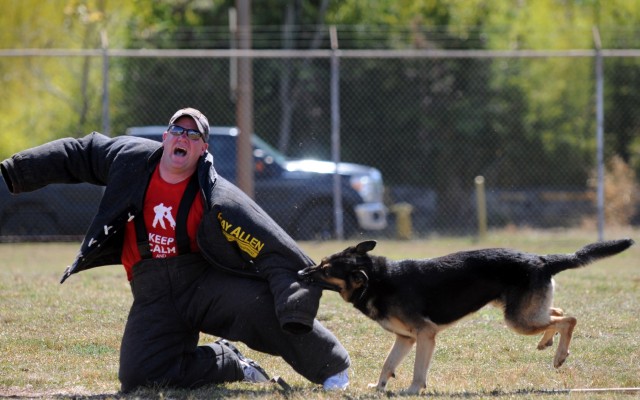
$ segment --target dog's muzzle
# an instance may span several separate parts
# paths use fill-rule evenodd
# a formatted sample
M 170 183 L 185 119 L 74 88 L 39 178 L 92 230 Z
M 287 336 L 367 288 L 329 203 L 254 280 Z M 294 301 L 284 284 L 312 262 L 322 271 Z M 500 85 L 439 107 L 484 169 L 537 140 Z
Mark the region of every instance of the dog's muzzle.
M 312 285 L 317 286 L 325 290 L 330 290 L 334 291 L 339 292 L 340 288 L 325 281 L 321 279 L 315 279 L 314 276 L 317 271 L 313 267 L 309 267 L 302 270 L 298 271 L 298 276 L 302 281 Z

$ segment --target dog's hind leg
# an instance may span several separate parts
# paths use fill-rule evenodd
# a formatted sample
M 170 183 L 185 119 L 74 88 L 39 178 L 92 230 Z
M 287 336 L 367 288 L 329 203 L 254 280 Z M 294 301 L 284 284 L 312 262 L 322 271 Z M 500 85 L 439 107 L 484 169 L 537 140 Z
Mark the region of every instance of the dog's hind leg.
M 517 332 L 528 335 L 543 332 L 545 333 L 538 345 L 538 349 L 545 348 L 556 332 L 559 333 L 560 337 L 553 364 L 555 368 L 559 368 L 565 361 L 569 354 L 569 348 L 574 328 L 577 322 L 576 318 L 568 316 L 558 316 L 552 315 L 549 322 L 545 325 L 531 324 L 524 324 L 520 320 L 515 325 L 511 319 L 510 326 Z
M 435 338 L 438 331 L 435 327 L 427 326 L 419 331 L 417 337 L 416 354 L 412 382 L 406 393 L 413 394 L 418 394 L 422 388 L 426 388 L 427 376 L 428 371 L 435 347 Z
M 411 349 L 416 341 L 416 338 L 396 334 L 396 339 L 389 354 L 388 355 L 383 365 L 381 373 L 377 384 L 371 384 L 368 386 L 372 387 L 375 386 L 377 390 L 384 391 L 389 379 L 395 376 L 395 370 Z
M 552 324 L 560 335 L 560 338 L 554 359 L 554 367 L 559 368 L 565 361 L 569 354 L 569 348 L 573 331 L 577 322 L 576 318 L 572 317 L 558 316 L 551 316 Z
M 553 345 L 553 338 L 558 331 L 552 326 L 546 330 L 537 347 L 538 350 L 543 350 Z M 554 316 L 558 317 L 564 315 L 564 311 L 560 308 L 550 307 L 549 312 L 550 316 Z

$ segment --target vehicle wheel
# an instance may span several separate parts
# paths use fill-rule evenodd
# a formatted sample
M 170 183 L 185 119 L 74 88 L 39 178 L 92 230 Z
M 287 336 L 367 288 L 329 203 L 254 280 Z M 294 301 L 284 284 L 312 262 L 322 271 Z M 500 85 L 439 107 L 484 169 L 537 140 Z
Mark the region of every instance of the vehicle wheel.
M 356 216 L 353 212 L 349 212 L 345 210 L 344 215 L 343 227 L 344 235 L 345 239 L 352 238 L 359 236 L 361 236 L 363 232 L 359 228 Z
M 49 214 L 41 212 L 29 213 L 22 213 L 20 212 L 7 215 L 3 218 L 0 230 L 0 236 L 20 236 L 31 237 L 49 235 L 55 235 L 59 233 L 58 227 L 53 217 Z
M 322 204 L 309 207 L 303 211 L 301 216 L 297 220 L 291 230 L 292 236 L 297 240 L 327 240 L 334 236 L 333 211 L 333 207 L 328 204 Z
M 292 236 L 297 240 L 328 240 L 336 237 L 335 233 L 334 216 L 333 206 L 329 204 L 321 204 L 315 206 L 309 207 L 302 215 L 290 231 L 292 232 Z M 356 235 L 358 231 L 357 221 L 354 214 L 347 211 L 344 214 L 343 227 L 344 237 L 347 238 Z

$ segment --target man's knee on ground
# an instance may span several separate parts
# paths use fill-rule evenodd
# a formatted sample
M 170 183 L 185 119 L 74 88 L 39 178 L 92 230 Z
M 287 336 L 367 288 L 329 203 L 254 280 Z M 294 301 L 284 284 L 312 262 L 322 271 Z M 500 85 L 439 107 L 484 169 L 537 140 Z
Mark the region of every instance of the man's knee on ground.
M 121 392 L 126 393 L 131 392 L 138 388 L 146 385 L 146 378 L 132 370 L 125 370 L 125 371 L 121 368 L 119 372 L 119 379 L 121 383 Z
M 172 375 L 175 375 L 175 371 L 172 372 L 171 363 L 166 361 L 158 364 L 152 365 L 149 359 L 143 361 L 133 360 L 121 355 L 120 366 L 118 376 L 121 383 L 121 392 L 125 393 L 133 391 L 140 387 L 165 386 L 173 382 Z

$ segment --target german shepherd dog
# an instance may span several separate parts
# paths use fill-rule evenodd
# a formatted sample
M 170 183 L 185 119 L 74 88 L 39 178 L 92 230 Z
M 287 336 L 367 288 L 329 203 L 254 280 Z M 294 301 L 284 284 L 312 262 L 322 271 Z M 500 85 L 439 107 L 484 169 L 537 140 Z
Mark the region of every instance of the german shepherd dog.
M 357 309 L 389 331 L 396 334 L 396 340 L 384 363 L 376 388 L 382 392 L 401 361 L 417 342 L 412 382 L 406 392 L 416 394 L 425 387 L 429 364 L 434 351 L 436 335 L 460 319 L 490 303 L 502 308 L 507 325 L 516 332 L 525 335 L 543 334 L 537 348 L 541 350 L 552 346 L 555 334 L 559 333 L 560 337 L 553 364 L 558 369 L 569 355 L 569 346 L 577 318 L 565 315 L 562 309 L 553 307 L 554 275 L 567 269 L 577 268 L 592 262 L 624 251 L 634 243 L 631 238 L 590 244 L 572 254 L 536 255 L 503 248 L 497 248 L 458 252 L 432 259 L 392 261 L 384 257 L 367 254 L 376 246 L 376 241 L 365 241 L 323 259 L 320 264 L 299 271 L 299 276 L 304 280 L 338 292 L 345 301 L 353 304 Z

